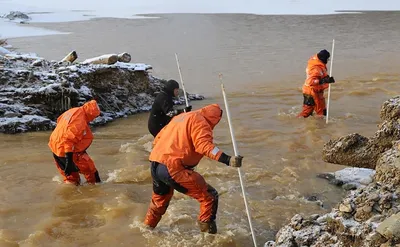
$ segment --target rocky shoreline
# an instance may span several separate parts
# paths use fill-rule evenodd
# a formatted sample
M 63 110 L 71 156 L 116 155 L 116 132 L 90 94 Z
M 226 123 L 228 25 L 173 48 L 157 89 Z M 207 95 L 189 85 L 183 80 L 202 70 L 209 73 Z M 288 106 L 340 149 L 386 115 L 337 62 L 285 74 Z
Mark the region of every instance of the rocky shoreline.
M 323 151 L 323 159 L 328 162 L 361 168 L 345 168 L 357 171 L 363 169 L 372 171 L 370 175 L 372 179 L 363 179 L 361 183 L 351 187 L 348 194 L 330 213 L 322 215 L 315 214 L 306 216 L 298 214 L 293 217 L 288 225 L 281 228 L 276 235 L 275 241 L 269 241 L 263 246 L 280 247 L 313 246 L 317 247 L 321 246 L 337 247 L 341 246 L 350 247 L 379 247 L 400 246 L 400 187 L 400 131 L 400 95 L 385 101 L 382 106 L 380 115 L 382 123 L 378 125 L 378 130 L 370 139 L 355 133 L 330 141 L 325 144 Z M 336 185 L 349 184 L 341 180 L 337 173 L 332 174 L 322 174 L 318 176 L 326 178 Z
M 67 62 L 49 61 L 34 54 L 19 54 L 3 48 L 0 52 L 0 132 L 10 134 L 32 131 L 50 130 L 54 128 L 57 117 L 66 110 L 72 107 L 79 106 L 91 99 L 96 99 L 101 109 L 101 115 L 92 122 L 93 126 L 103 125 L 118 118 L 150 110 L 156 94 L 159 92 L 166 80 L 160 79 L 151 75 L 152 66 L 140 63 L 116 62 L 112 64 L 75 63 Z M 203 100 L 203 96 L 196 94 L 187 94 L 189 100 Z M 175 104 L 180 105 L 185 103 L 182 91 Z

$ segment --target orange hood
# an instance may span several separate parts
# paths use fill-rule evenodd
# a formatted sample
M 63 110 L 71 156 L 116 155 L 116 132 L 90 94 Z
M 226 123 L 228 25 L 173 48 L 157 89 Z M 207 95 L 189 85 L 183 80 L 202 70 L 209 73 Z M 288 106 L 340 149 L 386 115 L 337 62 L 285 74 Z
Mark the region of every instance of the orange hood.
M 100 110 L 98 105 L 96 101 L 94 100 L 92 100 L 86 103 L 82 106 L 86 116 L 86 119 L 88 123 L 92 121 L 98 116 L 100 115 Z
M 218 104 L 210 104 L 212 105 L 208 105 L 198 110 L 200 113 L 207 121 L 211 126 L 212 129 L 218 124 L 222 117 L 222 110 Z
M 308 68 L 313 68 L 311 67 L 317 66 L 323 68 L 327 69 L 326 68 L 326 64 L 325 64 L 320 60 L 319 59 L 317 56 L 317 54 L 315 54 L 315 55 L 311 57 L 308 61 Z

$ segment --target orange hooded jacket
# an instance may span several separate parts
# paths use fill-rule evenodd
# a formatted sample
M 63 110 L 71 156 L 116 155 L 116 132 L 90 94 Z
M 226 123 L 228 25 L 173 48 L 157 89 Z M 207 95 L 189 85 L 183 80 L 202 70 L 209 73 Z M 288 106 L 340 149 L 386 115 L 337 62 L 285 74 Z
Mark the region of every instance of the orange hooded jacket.
M 319 84 L 320 79 L 325 77 L 328 76 L 327 71 L 326 64 L 319 60 L 316 54 L 310 58 L 307 65 L 306 72 L 307 77 L 303 86 L 303 93 L 306 94 L 312 95 L 312 91 L 317 92 L 321 92 L 330 86 L 326 83 L 324 84 Z
M 91 100 L 80 107 L 76 107 L 68 110 L 58 117 L 57 121 L 57 125 L 50 137 L 48 145 L 53 153 L 57 156 L 61 157 L 65 157 L 65 153 L 70 152 L 82 152 L 86 150 L 90 145 L 93 139 L 93 135 L 90 128 L 89 123 L 90 122 L 100 115 L 100 110 L 95 100 Z
M 218 104 L 212 104 L 195 111 L 181 114 L 172 118 L 169 124 L 162 129 L 156 137 L 153 143 L 153 149 L 148 160 L 164 164 L 167 166 L 171 176 L 187 167 L 194 167 L 199 163 L 203 156 L 205 156 L 218 161 L 222 153 L 213 143 L 213 129 L 219 122 L 222 116 L 222 111 Z

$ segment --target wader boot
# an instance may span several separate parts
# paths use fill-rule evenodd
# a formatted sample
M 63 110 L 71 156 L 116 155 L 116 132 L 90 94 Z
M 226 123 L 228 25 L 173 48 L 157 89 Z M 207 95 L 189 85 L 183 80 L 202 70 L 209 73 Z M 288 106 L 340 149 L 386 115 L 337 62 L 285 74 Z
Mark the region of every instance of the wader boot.
M 206 232 L 212 234 L 216 234 L 217 232 L 217 227 L 215 221 L 205 222 L 198 221 L 199 227 L 201 232 Z

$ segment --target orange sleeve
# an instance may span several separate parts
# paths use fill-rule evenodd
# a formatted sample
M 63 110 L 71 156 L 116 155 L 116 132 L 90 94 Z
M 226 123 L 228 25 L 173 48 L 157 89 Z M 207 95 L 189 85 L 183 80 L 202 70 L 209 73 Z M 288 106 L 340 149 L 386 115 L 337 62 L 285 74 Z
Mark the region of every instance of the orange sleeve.
M 311 86 L 315 86 L 319 85 L 319 82 L 322 77 L 322 75 L 321 77 L 322 72 L 320 68 L 316 66 L 314 66 L 310 68 L 307 75 L 311 83 L 310 84 Z
M 193 144 L 196 152 L 206 156 L 214 160 L 218 161 L 222 153 L 220 149 L 214 145 L 213 140 L 213 131 L 211 127 L 206 120 L 201 116 L 197 115 L 191 119 L 192 123 L 191 124 L 190 133 Z
M 74 151 L 74 145 L 83 139 L 83 133 L 86 128 L 86 122 L 78 117 L 79 118 L 74 117 L 76 118 L 72 118 L 68 125 L 67 130 L 64 135 L 62 140 L 64 148 L 65 153 Z

